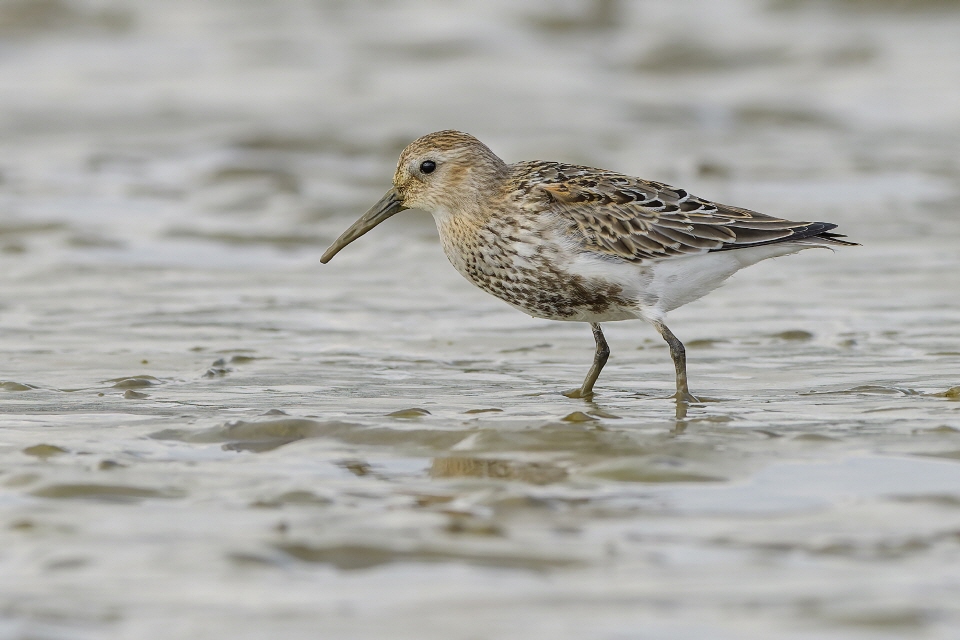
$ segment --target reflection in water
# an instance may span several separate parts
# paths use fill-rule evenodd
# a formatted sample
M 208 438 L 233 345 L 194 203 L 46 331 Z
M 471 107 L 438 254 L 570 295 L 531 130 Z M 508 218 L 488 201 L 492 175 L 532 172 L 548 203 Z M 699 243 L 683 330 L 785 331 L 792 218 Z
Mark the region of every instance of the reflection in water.
M 437 478 L 470 477 L 520 481 L 539 485 L 560 482 L 566 478 L 567 473 L 562 467 L 548 463 L 532 462 L 521 462 L 499 459 L 487 459 L 456 456 L 450 457 L 434 458 L 429 471 L 431 477 Z

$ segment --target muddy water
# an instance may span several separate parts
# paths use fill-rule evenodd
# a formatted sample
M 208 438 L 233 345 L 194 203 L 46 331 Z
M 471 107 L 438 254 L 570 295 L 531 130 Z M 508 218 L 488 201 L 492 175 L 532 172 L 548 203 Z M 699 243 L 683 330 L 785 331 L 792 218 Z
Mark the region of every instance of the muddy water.
M 658 2 L 154 2 L 2 0 L 0 21 L 0 638 L 951 638 L 960 624 L 960 118 L 960 4 L 953 2 L 756 1 Z M 671 315 L 671 327 L 688 345 L 691 388 L 709 400 L 678 421 L 669 400 L 673 374 L 667 350 L 653 330 L 637 321 L 606 326 L 613 354 L 590 404 L 560 395 L 583 379 L 594 349 L 588 327 L 533 320 L 469 287 L 444 261 L 429 216 L 415 211 L 399 215 L 322 267 L 317 260 L 330 241 L 385 191 L 398 150 L 424 132 L 451 127 L 474 132 L 508 160 L 550 158 L 602 166 L 682 185 L 701 195 L 796 219 L 830 219 L 864 247 L 812 252 L 755 266 L 712 295 Z

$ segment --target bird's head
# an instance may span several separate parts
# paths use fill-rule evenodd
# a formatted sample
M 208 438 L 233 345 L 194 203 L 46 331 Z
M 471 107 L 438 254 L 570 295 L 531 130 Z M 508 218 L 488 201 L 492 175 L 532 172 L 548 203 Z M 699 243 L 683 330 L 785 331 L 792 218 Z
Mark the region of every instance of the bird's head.
M 474 209 L 481 197 L 507 170 L 507 165 L 487 147 L 473 136 L 457 131 L 447 130 L 429 134 L 410 143 L 401 153 L 393 181 L 393 186 L 375 205 L 340 236 L 323 255 L 321 262 L 326 263 L 338 252 L 388 218 L 406 209 L 415 208 L 430 212 L 438 219 Z

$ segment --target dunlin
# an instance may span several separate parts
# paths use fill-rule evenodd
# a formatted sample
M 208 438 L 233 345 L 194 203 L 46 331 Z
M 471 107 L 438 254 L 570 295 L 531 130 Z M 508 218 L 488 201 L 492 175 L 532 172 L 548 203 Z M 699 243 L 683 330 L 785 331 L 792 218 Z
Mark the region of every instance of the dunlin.
M 610 171 L 549 161 L 506 163 L 472 135 L 448 129 L 416 139 L 401 153 L 391 188 L 379 202 L 344 232 L 320 258 L 326 264 L 337 252 L 395 214 L 410 207 L 428 211 L 435 219 L 445 254 L 456 270 L 475 285 L 533 317 L 590 323 L 596 343 L 594 362 L 581 386 L 566 395 L 588 398 L 610 353 L 599 323 L 640 318 L 652 324 L 669 345 L 676 372 L 676 399 L 681 402 L 697 401 L 688 390 L 684 345 L 663 323 L 666 313 L 707 294 L 740 269 L 769 258 L 791 254 L 806 248 L 854 245 L 831 231 L 836 225 L 823 222 L 795 222 L 701 199 L 679 188 Z

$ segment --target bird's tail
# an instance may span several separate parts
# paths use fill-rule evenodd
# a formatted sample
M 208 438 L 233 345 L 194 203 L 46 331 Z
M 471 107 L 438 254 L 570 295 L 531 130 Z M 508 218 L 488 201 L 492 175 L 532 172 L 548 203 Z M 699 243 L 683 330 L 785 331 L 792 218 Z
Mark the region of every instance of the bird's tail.
M 846 235 L 828 232 L 825 231 L 813 236 L 794 241 L 799 243 L 823 246 L 862 246 L 858 243 L 841 239 L 847 237 Z

